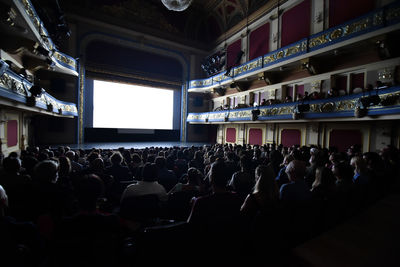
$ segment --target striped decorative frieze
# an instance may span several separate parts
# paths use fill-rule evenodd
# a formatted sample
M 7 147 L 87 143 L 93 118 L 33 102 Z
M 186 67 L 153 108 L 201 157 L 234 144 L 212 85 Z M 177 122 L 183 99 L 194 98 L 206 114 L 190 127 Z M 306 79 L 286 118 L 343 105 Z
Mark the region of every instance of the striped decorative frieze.
M 69 56 L 58 51 L 55 51 L 53 54 L 54 58 L 61 64 L 64 66 L 73 70 L 76 70 L 77 68 L 76 60 Z
M 263 59 L 264 58 L 260 57 L 256 59 L 255 59 L 240 66 L 234 68 L 233 72 L 235 77 L 249 73 L 261 68 L 262 68 Z
M 371 31 L 377 27 L 384 25 L 383 14 L 384 14 L 383 10 L 378 10 L 378 11 L 363 17 L 357 19 L 350 22 L 337 27 L 335 27 L 321 33 L 314 35 L 309 38 L 308 46 L 310 51 L 312 51 L 343 40 L 356 35 Z
M 213 81 L 213 78 L 207 78 L 209 79 L 198 80 L 194 80 L 190 82 L 189 88 L 199 88 L 204 87 L 211 86 Z
M 1 93 L 1 97 L 26 104 L 28 104 L 28 100 L 32 96 L 28 89 L 32 87 L 33 84 L 22 77 L 16 74 L 7 67 L 8 66 L 4 61 L 0 60 L 0 69 L 4 70 L 0 77 L 0 90 L 5 93 Z M 46 109 L 50 103 L 53 108 L 53 110 L 65 112 L 69 115 L 77 116 L 77 108 L 75 104 L 71 103 L 65 102 L 58 100 L 46 92 L 44 92 L 39 96 L 34 98 L 34 104 L 37 108 Z
M 208 116 L 208 121 L 213 122 L 227 121 L 231 122 L 247 120 L 252 120 L 252 114 L 253 110 L 260 110 L 257 120 L 262 121 L 282 119 L 286 120 L 293 119 L 293 114 L 298 112 L 298 106 L 304 104 L 310 106 L 309 111 L 301 113 L 304 115 L 303 119 L 346 117 L 354 116 L 355 109 L 360 106 L 361 99 L 369 97 L 369 95 L 363 96 L 363 93 L 338 97 L 298 102 L 277 104 L 268 106 L 262 106 L 251 108 L 238 109 L 228 110 L 223 112 L 219 111 L 204 113 L 204 116 Z M 372 106 L 366 107 L 368 114 L 375 115 L 400 114 L 400 87 L 390 87 L 392 88 L 382 89 L 372 93 L 371 95 L 379 95 L 379 103 Z M 188 119 L 199 122 L 206 121 L 202 119 L 202 113 L 188 114 Z
M 289 58 L 302 54 L 307 52 L 307 39 L 305 38 L 300 41 L 293 44 L 277 50 L 264 56 L 263 63 L 264 67 Z

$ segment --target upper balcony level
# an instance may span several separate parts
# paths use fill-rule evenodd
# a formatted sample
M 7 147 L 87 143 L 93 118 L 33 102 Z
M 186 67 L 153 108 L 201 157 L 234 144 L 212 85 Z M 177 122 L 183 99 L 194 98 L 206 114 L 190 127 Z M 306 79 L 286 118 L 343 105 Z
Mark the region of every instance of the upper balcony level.
M 31 89 L 35 85 L 26 79 L 15 73 L 9 68 L 8 64 L 1 60 L 0 61 L 0 98 L 0 104 L 20 108 L 18 109 L 29 110 L 34 112 L 52 115 L 72 117 L 78 115 L 76 104 L 58 100 L 46 92 L 41 88 Z
M 41 68 L 74 76 L 78 76 L 78 67 L 77 60 L 72 57 L 60 52 L 56 45 L 51 38 L 49 33 L 44 26 L 44 24 L 38 15 L 30 0 L 0 0 L 0 6 L 2 12 L 6 17 L 2 17 L 0 23 L 1 34 L 0 43 L 0 49 L 6 53 L 18 64 L 20 68 L 24 68 L 28 71 L 33 72 Z M 3 54 L 1 59 L 6 60 Z
M 389 87 L 391 88 L 376 89 L 366 92 L 343 96 L 320 99 L 301 101 L 238 109 L 230 109 L 218 111 L 198 113 L 189 113 L 187 119 L 188 123 L 199 123 L 204 124 L 217 123 L 215 124 L 234 122 L 258 123 L 271 121 L 276 122 L 285 121 L 321 120 L 352 119 L 367 119 L 376 118 L 380 116 L 399 116 L 400 112 L 400 86 Z
M 215 88 L 228 86 L 233 82 L 257 80 L 264 77 L 266 72 L 276 71 L 283 67 L 294 65 L 301 66 L 308 61 L 307 59 L 320 57 L 325 53 L 340 48 L 350 46 L 357 43 L 395 31 L 400 30 L 400 2 L 397 1 L 389 5 L 337 26 L 302 39 L 290 45 L 283 47 L 235 67 L 228 73 L 224 71 L 209 78 L 197 80 L 193 80 L 189 82 L 189 92 L 204 92 L 211 91 Z

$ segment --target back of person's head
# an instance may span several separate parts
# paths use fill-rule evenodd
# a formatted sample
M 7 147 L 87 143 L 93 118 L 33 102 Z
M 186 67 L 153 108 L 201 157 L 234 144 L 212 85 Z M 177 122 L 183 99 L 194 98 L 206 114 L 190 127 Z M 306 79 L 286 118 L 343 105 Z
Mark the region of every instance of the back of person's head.
M 199 170 L 196 168 L 192 167 L 190 168 L 189 168 L 187 173 L 187 177 L 189 184 L 200 185 L 201 174 Z
M 79 176 L 77 183 L 76 190 L 79 206 L 82 210 L 89 211 L 94 211 L 96 208 L 96 203 L 99 198 L 103 196 L 104 192 L 104 184 L 102 180 L 98 176 L 94 174 L 90 174 L 86 175 Z
M 211 165 L 210 174 L 210 182 L 215 186 L 221 188 L 226 188 L 228 182 L 230 178 L 229 176 L 229 172 L 227 172 L 227 169 L 225 163 L 220 161 L 216 161 Z
M 166 165 L 166 159 L 163 157 L 156 157 L 155 162 L 157 168 L 159 169 L 163 169 Z
M 152 182 L 157 181 L 157 168 L 155 163 L 153 163 L 147 162 L 144 166 L 142 170 L 142 180 L 145 181 Z
M 286 154 L 283 160 L 283 164 L 285 165 L 288 165 L 290 162 L 294 160 L 294 159 L 293 155 L 288 154 L 287 156 Z
M 133 153 L 131 157 L 132 159 L 132 163 L 136 164 L 140 164 L 142 161 L 142 160 L 138 153 Z
M 359 156 L 355 156 L 351 158 L 350 165 L 354 168 L 356 172 L 361 173 L 365 173 L 367 169 L 366 161 L 361 157 Z
M 65 155 L 67 157 L 72 161 L 75 159 L 75 152 L 71 150 L 70 150 L 66 152 Z
M 26 170 L 29 173 L 31 173 L 33 170 L 35 166 L 38 162 L 38 161 L 35 157 L 31 156 L 25 156 L 23 160 L 22 165 Z
M 104 169 L 104 162 L 102 158 L 98 158 L 94 159 L 94 160 L 90 162 L 90 167 L 92 170 L 93 171 L 98 172 L 102 172 Z
M 110 159 L 113 166 L 114 165 L 120 165 L 122 162 L 123 158 L 120 152 L 114 152 L 111 157 Z
M 254 187 L 254 193 L 260 193 L 265 197 L 270 200 L 277 200 L 279 196 L 279 193 L 277 185 L 275 179 L 275 177 L 273 169 L 269 166 L 264 165 L 260 165 L 256 168 L 255 172 L 256 178 L 256 183 Z
M 246 171 L 250 171 L 252 167 L 252 162 L 250 157 L 248 156 L 242 156 L 240 159 L 240 166 L 242 169 L 242 170 Z
M 147 162 L 152 163 L 156 162 L 155 161 L 155 157 L 156 158 L 154 154 L 149 154 L 147 157 Z
M 304 179 L 304 178 L 306 171 L 306 165 L 304 161 L 298 160 L 294 160 L 290 162 L 286 168 L 286 172 L 290 180 L 293 181 Z
M 89 152 L 91 153 L 87 156 L 87 160 L 89 163 L 95 159 L 100 157 L 100 154 L 97 152 Z
M 72 169 L 70 160 L 69 158 L 65 156 L 61 156 L 60 158 L 59 156 L 59 171 L 60 175 L 68 175 L 70 174 Z
M 320 166 L 316 168 L 315 179 L 312 185 L 312 189 L 313 188 L 319 187 L 328 188 L 334 184 L 335 180 L 333 173 L 330 169 L 325 167 Z
M 45 160 L 40 162 L 35 166 L 34 170 L 34 174 L 36 178 L 37 181 L 44 182 L 49 183 L 47 182 L 54 183 L 57 181 L 58 177 L 58 163 L 52 160 Z
M 351 180 L 353 175 L 353 172 L 351 166 L 345 162 L 341 162 L 334 164 L 332 170 L 333 173 L 337 180 Z
M 6 157 L 8 158 L 4 158 L 3 163 L 3 167 L 6 172 L 11 173 L 17 173 L 20 171 L 21 167 L 21 162 L 19 158 L 15 157 Z

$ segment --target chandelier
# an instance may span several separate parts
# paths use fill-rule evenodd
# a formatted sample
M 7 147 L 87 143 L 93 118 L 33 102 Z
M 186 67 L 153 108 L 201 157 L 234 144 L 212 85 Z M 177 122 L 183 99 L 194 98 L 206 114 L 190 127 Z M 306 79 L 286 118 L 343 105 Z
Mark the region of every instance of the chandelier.
M 175 11 L 183 11 L 189 7 L 193 0 L 161 0 L 161 1 L 164 5 L 165 6 L 170 10 Z

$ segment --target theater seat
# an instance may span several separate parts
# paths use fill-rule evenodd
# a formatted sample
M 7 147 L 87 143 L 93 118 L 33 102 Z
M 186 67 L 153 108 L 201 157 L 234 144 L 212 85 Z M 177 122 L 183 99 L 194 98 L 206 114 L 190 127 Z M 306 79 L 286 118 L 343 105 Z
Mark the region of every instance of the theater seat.
M 191 201 L 193 197 L 195 197 L 199 196 L 199 192 L 195 190 L 187 190 L 189 191 L 184 191 L 172 193 L 169 197 L 167 205 L 166 214 L 166 216 L 170 219 L 172 219 L 180 221 L 186 221 L 190 213 L 191 209 Z
M 121 203 L 119 214 L 123 219 L 133 220 L 143 222 L 147 222 L 158 218 L 160 214 L 160 205 L 158 196 L 154 194 L 148 194 L 146 195 L 129 197 L 124 199 Z

